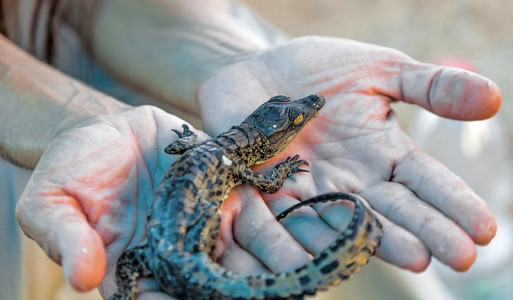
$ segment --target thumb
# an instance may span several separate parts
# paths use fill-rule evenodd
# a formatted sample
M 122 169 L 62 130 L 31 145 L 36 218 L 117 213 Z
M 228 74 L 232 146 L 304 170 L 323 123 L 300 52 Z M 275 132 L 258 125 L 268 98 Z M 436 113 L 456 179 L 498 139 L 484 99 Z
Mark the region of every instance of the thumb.
M 501 93 L 497 85 L 489 79 L 475 73 L 458 68 L 437 66 L 418 62 L 406 56 L 400 56 L 395 59 L 395 67 L 390 70 L 393 74 L 384 80 L 379 88 L 380 92 L 395 99 L 418 105 L 440 116 L 460 120 L 479 120 L 489 118 L 496 114 L 500 107 L 502 99 Z
M 98 286 L 101 282 L 104 276 L 106 267 L 106 257 L 103 243 L 99 235 L 93 230 L 89 226 L 86 222 L 78 222 L 74 224 L 66 224 L 60 229 L 56 240 L 61 258 L 61 263 L 66 278 L 72 286 L 74 288 L 79 291 L 88 291 Z
M 73 197 L 66 195 L 61 191 L 55 192 L 42 192 L 41 189 L 36 189 L 31 179 L 16 206 L 16 217 L 20 226 L 26 235 L 38 243 L 52 260 L 62 265 L 65 276 L 74 289 L 81 291 L 88 291 L 98 286 L 103 278 L 106 267 L 106 258 L 104 245 L 100 236 L 89 224 L 78 203 Z

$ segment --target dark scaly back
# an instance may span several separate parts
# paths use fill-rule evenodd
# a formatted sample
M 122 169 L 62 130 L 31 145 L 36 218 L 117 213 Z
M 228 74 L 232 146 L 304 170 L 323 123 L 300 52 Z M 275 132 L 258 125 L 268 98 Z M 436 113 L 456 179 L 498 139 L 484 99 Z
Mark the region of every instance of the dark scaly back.
M 192 290 L 184 290 L 184 286 L 192 286 L 185 277 L 193 277 L 199 273 L 187 267 L 193 264 L 195 269 L 202 269 L 207 266 L 198 266 L 199 261 L 203 261 L 215 269 L 222 268 L 207 258 L 213 256 L 213 249 L 218 235 L 220 219 L 220 206 L 232 187 L 243 182 L 238 173 L 241 167 L 263 162 L 282 151 L 309 121 L 313 119 L 325 102 L 324 98 L 313 95 L 308 97 L 294 101 L 284 96 L 273 97 L 257 109 L 243 122 L 215 138 L 202 142 L 184 153 L 182 157 L 172 165 L 160 186 L 148 227 L 148 260 L 156 278 L 167 291 L 176 296 L 183 297 Z
M 314 95 L 294 101 L 282 96 L 274 97 L 254 111 L 245 121 L 213 139 L 195 144 L 179 144 L 191 148 L 172 165 L 159 188 L 148 226 L 148 246 L 144 248 L 149 268 L 163 290 L 180 299 L 213 299 L 288 298 L 296 295 L 314 293 L 316 289 L 325 288 L 340 278 L 347 279 L 364 264 L 377 246 L 376 239 L 380 235 L 379 224 L 361 203 L 352 198 L 355 203 L 355 213 L 349 226 L 330 247 L 304 266 L 291 272 L 257 276 L 243 276 L 229 272 L 213 260 L 213 250 L 219 231 L 221 205 L 231 188 L 245 180 L 249 180 L 247 167 L 265 161 L 282 151 L 309 121 L 314 117 L 325 102 L 324 98 Z M 329 201 L 338 195 L 326 197 L 322 195 L 313 201 Z M 252 175 L 261 180 L 263 175 Z

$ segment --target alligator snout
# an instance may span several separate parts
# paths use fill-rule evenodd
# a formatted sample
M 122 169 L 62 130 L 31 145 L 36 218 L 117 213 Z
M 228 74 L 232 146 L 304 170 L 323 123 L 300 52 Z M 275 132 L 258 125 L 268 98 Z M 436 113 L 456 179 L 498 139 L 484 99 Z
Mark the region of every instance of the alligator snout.
M 324 97 L 320 95 L 314 94 L 304 98 L 308 104 L 312 106 L 318 110 L 322 108 L 324 105 L 326 101 Z

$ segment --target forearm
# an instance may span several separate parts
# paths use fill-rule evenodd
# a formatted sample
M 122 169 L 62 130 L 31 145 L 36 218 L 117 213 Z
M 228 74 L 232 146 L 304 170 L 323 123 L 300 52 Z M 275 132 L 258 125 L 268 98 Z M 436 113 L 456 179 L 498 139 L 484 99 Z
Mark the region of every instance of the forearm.
M 93 90 L 38 61 L 14 45 L 4 37 L 0 35 L 0 155 L 15 164 L 28 168 L 35 167 L 47 143 L 54 137 L 67 128 L 75 126 L 93 116 L 122 110 L 126 105 Z
M 196 89 L 201 82 L 221 67 L 233 63 L 251 53 L 270 47 L 286 40 L 286 36 L 253 15 L 244 7 L 231 1 L 217 0 L 190 1 L 176 0 L 165 1 L 112 0 L 103 2 L 98 6 L 95 16 L 91 45 L 95 56 L 103 65 L 118 77 L 145 91 L 154 97 L 172 104 L 192 113 L 199 113 L 195 100 Z

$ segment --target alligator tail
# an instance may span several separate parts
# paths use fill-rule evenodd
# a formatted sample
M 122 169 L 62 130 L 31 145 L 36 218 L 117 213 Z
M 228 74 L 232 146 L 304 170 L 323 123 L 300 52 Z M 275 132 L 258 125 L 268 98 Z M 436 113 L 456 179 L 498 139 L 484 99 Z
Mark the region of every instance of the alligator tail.
M 306 264 L 293 271 L 280 273 L 250 276 L 242 276 L 229 271 L 210 259 L 206 253 L 202 252 L 193 254 L 184 265 L 185 273 L 191 276 L 187 289 L 187 297 L 193 299 L 302 299 L 302 295 L 313 295 L 318 290 L 323 290 L 344 280 L 348 280 L 366 264 L 379 245 L 382 234 L 382 227 L 380 223 L 370 210 L 353 194 L 336 192 L 321 195 L 304 201 L 290 208 L 278 216 L 278 220 L 301 206 L 341 199 L 352 201 L 355 205 L 353 217 L 349 225 L 337 238 L 332 244 Z

